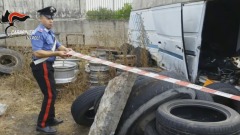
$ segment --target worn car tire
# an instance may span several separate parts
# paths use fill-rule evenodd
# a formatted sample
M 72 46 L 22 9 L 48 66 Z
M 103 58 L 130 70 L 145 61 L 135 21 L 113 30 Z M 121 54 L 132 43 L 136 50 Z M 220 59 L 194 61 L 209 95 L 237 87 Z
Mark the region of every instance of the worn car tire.
M 146 85 L 151 82 L 152 82 L 152 78 L 151 78 L 144 76 L 138 76 L 135 82 L 134 86 L 137 87 L 141 87 L 142 85 Z M 94 101 L 94 106 L 95 112 L 97 112 L 101 99 L 104 93 L 104 92 L 100 93 L 96 98 L 95 103 Z
M 134 85 L 126 106 L 122 115 L 121 119 L 126 120 L 132 113 L 149 100 L 158 95 L 168 90 L 175 88 L 180 88 L 181 86 L 171 83 L 154 79 L 152 78 L 147 78 L 141 82 L 140 81 L 138 85 Z M 159 73 L 161 75 L 167 76 L 173 78 L 186 81 L 185 80 L 187 79 L 185 77 L 176 73 L 168 71 L 164 71 Z M 200 100 L 204 97 L 203 101 L 204 100 L 206 99 L 205 97 L 210 96 L 208 93 L 201 92 L 201 94 L 200 98 L 199 96 L 199 92 L 197 92 L 196 95 L 197 97 L 195 98 Z M 206 95 L 204 96 L 202 96 L 202 95 Z M 212 99 L 209 100 L 212 101 Z
M 195 91 L 190 89 L 184 88 L 178 88 L 174 89 L 168 90 L 154 97 L 138 108 L 122 125 L 122 127 L 119 127 L 119 130 L 118 135 L 143 135 L 145 127 L 147 124 L 155 119 L 155 113 L 157 109 L 159 106 L 160 105 L 166 102 L 176 99 L 195 99 L 196 95 Z
M 71 108 L 71 112 L 74 119 L 77 124 L 89 127 L 91 126 L 94 120 L 95 114 L 94 107 L 94 103 L 96 99 L 99 95 L 99 94 L 104 93 L 105 87 L 106 86 L 100 86 L 102 87 L 98 87 L 92 88 L 88 90 L 78 97 L 73 103 Z
M 14 72 L 14 71 L 18 71 L 21 70 L 24 64 L 24 60 L 23 56 L 19 53 L 15 51 L 8 49 L 5 48 L 1 48 L 0 51 L 0 71 L 1 73 L 10 74 Z
M 151 78 L 146 76 L 138 75 L 134 84 L 134 88 L 141 87 L 143 85 L 145 85 L 153 81 L 154 80 L 156 79 Z M 104 93 L 104 92 L 100 94 L 99 95 L 96 99 L 95 103 L 94 104 L 95 112 L 97 112 L 98 107 L 100 103 L 102 97 Z M 159 69 L 155 68 L 140 68 L 140 69 L 150 72 L 156 73 L 160 73 L 161 71 Z
M 142 68 L 138 68 L 140 69 L 148 72 L 157 73 L 158 74 L 162 72 L 162 70 L 158 68 L 144 67 Z M 141 75 L 137 75 L 139 76 L 136 78 L 136 81 L 138 81 L 142 79 L 149 78 L 151 78 L 146 76 Z M 151 79 L 153 79 L 152 77 Z
M 240 115 L 234 110 L 226 106 L 216 103 L 206 101 L 185 99 L 183 100 L 177 100 L 171 101 L 161 105 L 158 109 L 156 113 L 156 128 L 159 134 L 164 135 L 240 135 Z
M 138 76 L 135 82 L 134 86 L 135 88 L 139 88 L 152 82 L 153 80 L 154 79 L 144 76 Z M 95 112 L 97 112 L 101 99 L 104 93 L 103 91 L 102 93 L 100 93 L 96 99 L 94 104 Z
M 156 129 L 156 123 L 154 119 L 153 121 L 149 122 L 145 128 L 144 133 L 144 135 L 161 135 L 159 134 L 158 133 Z
M 211 84 L 206 87 L 217 90 L 223 92 L 231 94 L 240 96 L 240 91 L 237 89 L 232 85 L 224 83 L 213 83 L 215 84 Z M 239 113 L 240 113 L 240 102 L 238 101 L 237 101 L 227 98 L 216 95 L 212 95 L 212 97 L 214 101 L 215 102 L 225 105 L 235 110 Z
M 167 82 L 151 78 L 147 78 L 138 83 L 140 84 L 138 85 L 134 85 L 126 105 L 125 107 L 119 123 L 116 133 L 118 133 L 118 132 L 123 125 L 124 123 L 129 117 L 131 115 L 141 106 L 154 97 L 168 90 L 175 88 L 180 88 L 181 86 Z M 182 76 L 176 73 L 167 71 L 165 71 L 158 73 L 161 75 L 167 76 L 178 79 L 182 80 L 186 80 L 185 77 Z
M 207 101 L 214 102 L 213 98 L 212 98 L 211 94 L 204 92 L 196 90 L 195 89 L 196 93 L 196 97 L 197 95 L 196 99 L 199 100 Z
M 214 102 L 213 98 L 212 98 L 211 94 L 204 92 L 196 90 L 196 97 L 197 95 L 196 99 L 201 100 Z M 181 75 L 177 74 L 173 72 L 166 71 L 162 71 L 163 73 L 163 75 L 177 79 L 184 81 L 187 81 L 185 77 Z M 141 69 L 149 72 L 158 73 L 160 74 L 161 73 L 160 69 L 156 68 L 139 68 Z M 148 78 L 150 77 L 142 76 L 137 76 L 139 77 L 135 80 L 137 81 L 143 79 Z

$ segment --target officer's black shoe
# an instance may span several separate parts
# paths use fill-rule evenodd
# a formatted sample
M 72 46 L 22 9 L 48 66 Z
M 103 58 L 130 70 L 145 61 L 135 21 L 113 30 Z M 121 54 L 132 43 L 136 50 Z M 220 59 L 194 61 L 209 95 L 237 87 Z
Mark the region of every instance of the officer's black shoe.
M 44 127 L 44 128 L 37 126 L 36 131 L 41 132 L 45 134 L 52 135 L 56 134 L 57 130 L 53 128 L 52 128 L 49 126 Z
M 64 122 L 63 121 L 63 120 L 58 119 L 54 119 L 54 120 L 49 122 L 48 125 L 51 126 L 56 126 Z

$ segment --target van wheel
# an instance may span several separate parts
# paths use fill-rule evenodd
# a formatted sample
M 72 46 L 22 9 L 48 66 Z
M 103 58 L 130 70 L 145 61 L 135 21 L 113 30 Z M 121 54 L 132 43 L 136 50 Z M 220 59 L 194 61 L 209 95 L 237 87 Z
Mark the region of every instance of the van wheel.
M 215 84 L 211 84 L 206 87 L 217 90 L 223 92 L 235 95 L 240 95 L 240 91 L 237 89 L 232 85 L 225 83 L 213 83 Z M 216 95 L 212 95 L 214 102 L 216 102 L 227 106 L 235 110 L 239 113 L 240 113 L 240 102 L 238 101 L 237 101 L 227 98 Z
M 77 124 L 89 127 L 91 126 L 93 122 L 95 117 L 94 104 L 94 103 L 96 99 L 99 95 L 100 94 L 104 93 L 105 87 L 106 86 L 100 86 L 102 87 L 98 87 L 92 88 L 88 90 L 78 97 L 73 103 L 71 109 L 71 111 L 73 118 Z
M 164 135 L 214 135 L 239 135 L 240 131 L 240 116 L 237 112 L 230 108 L 226 106 L 216 103 L 204 101 L 196 100 L 192 100 L 187 99 L 183 100 L 177 100 L 171 101 L 161 105 L 158 109 L 156 113 L 156 127 L 159 134 Z

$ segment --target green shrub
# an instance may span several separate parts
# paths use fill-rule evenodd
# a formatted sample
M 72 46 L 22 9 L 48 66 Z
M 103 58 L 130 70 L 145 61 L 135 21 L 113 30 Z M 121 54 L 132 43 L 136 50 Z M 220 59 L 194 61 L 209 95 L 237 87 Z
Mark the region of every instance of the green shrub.
M 87 17 L 87 19 L 92 20 L 125 20 L 129 19 L 132 8 L 131 4 L 126 3 L 125 5 L 124 3 L 124 7 L 121 7 L 123 8 L 115 11 L 105 8 L 99 8 L 99 10 L 93 10 L 89 11 L 86 13 Z
M 132 8 L 131 4 L 126 3 L 125 5 L 124 3 L 124 7 L 122 9 L 115 11 L 115 19 L 129 19 Z

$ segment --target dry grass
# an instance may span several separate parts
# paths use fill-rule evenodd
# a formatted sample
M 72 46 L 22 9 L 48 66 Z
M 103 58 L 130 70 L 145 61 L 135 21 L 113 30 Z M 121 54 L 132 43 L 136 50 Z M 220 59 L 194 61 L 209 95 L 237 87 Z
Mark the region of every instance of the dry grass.
M 87 73 L 85 73 L 85 64 L 88 62 L 83 60 L 79 62 L 80 73 L 79 73 L 76 81 L 72 83 L 60 85 L 57 85 L 57 87 L 60 90 L 58 95 L 59 99 L 66 101 L 66 100 L 70 100 L 74 99 L 88 88 L 89 86 Z M 10 78 L 11 78 L 9 82 L 13 82 L 14 90 L 17 86 L 23 93 L 30 92 L 27 90 L 32 89 L 38 87 L 36 82 L 32 74 L 31 69 L 29 65 L 31 61 L 31 53 L 27 53 L 21 52 L 23 53 L 25 58 L 25 62 L 24 66 L 22 70 L 13 74 Z M 89 47 L 82 47 L 81 49 L 79 48 L 74 48 L 75 51 L 85 54 L 89 54 L 89 51 L 92 49 Z
M 11 75 L 4 75 L 0 77 L 0 91 L 1 93 L 0 98 L 0 102 L 8 105 L 9 106 L 5 114 L 0 117 L 1 122 L 0 123 L 0 128 L 1 126 L 0 133 L 2 135 L 14 135 L 12 134 L 20 135 L 24 134 L 25 135 L 29 135 L 36 134 L 35 130 L 38 113 L 39 113 L 43 96 L 32 74 L 30 66 L 31 59 L 31 55 L 30 51 L 26 52 L 21 50 L 21 53 L 24 54 L 25 60 L 24 68 L 20 71 L 16 72 Z M 72 102 L 78 96 L 83 92 L 89 87 L 86 75 L 82 67 L 84 64 L 84 60 L 80 63 L 81 71 L 79 75 L 78 74 L 78 78 L 74 83 L 58 86 L 61 90 L 59 91 L 58 96 L 56 103 L 56 116 L 65 120 L 64 124 L 57 127 L 59 134 L 67 135 L 70 134 L 87 134 L 89 129 L 88 128 L 79 126 L 73 121 L 70 110 Z M 13 50 L 19 51 L 17 48 Z

